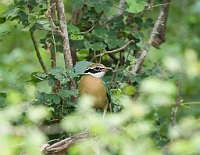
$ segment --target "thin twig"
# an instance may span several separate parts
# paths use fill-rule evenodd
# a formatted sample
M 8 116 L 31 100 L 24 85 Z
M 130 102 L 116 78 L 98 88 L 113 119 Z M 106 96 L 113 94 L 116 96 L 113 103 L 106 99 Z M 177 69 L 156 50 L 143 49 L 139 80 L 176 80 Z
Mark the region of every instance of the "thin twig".
M 30 31 L 29 30 L 31 38 L 36 52 L 37 57 L 42 68 L 45 73 L 48 73 L 47 69 L 41 56 L 37 43 L 35 37 L 34 32 Z M 31 5 L 27 5 L 29 10 L 29 13 L 33 13 L 32 12 L 33 7 Z
M 103 53 L 101 53 L 92 58 L 91 60 L 92 62 L 95 58 L 99 57 L 103 57 L 102 56 L 107 54 L 119 52 L 119 51 L 124 49 L 131 43 L 135 41 L 133 40 L 131 40 L 128 42 L 123 46 L 117 49 L 111 51 L 107 51 Z
M 172 3 L 162 3 L 164 4 L 160 4 L 151 6 L 151 8 L 162 6 L 168 5 Z
M 117 70 L 119 66 L 120 62 L 120 60 L 118 60 L 117 64 L 114 70 L 113 69 L 113 73 L 111 79 L 109 83 L 110 83 L 110 88 L 112 84 L 112 83 L 116 81 L 114 81 L 115 75 L 116 74 L 114 74 Z
M 54 40 L 52 40 L 54 44 L 54 51 L 51 51 L 51 48 L 49 48 L 51 55 L 51 67 L 53 68 L 55 67 L 57 62 L 56 61 L 56 50 L 57 52 L 56 47 L 56 43 L 54 35 L 54 32 L 56 32 L 56 28 L 54 26 L 55 24 L 54 23 L 56 18 L 55 15 L 55 0 L 51 0 L 50 2 L 50 6 L 46 12 L 45 14 L 46 16 L 49 20 L 49 22 L 51 26 L 52 38 Z
M 90 29 L 84 32 L 80 32 L 80 34 L 86 34 L 93 30 L 94 28 L 94 24 Z
M 45 73 L 48 73 L 47 69 L 41 56 L 37 43 L 33 32 L 30 32 L 31 37 L 36 53 L 36 54 L 42 68 Z
M 180 98 L 180 79 L 177 79 L 176 86 L 177 84 L 177 89 L 176 102 L 175 106 L 173 110 L 172 118 L 172 122 L 171 127 L 174 127 L 176 123 L 177 114 L 179 105 L 181 104 L 181 102 L 179 98 Z

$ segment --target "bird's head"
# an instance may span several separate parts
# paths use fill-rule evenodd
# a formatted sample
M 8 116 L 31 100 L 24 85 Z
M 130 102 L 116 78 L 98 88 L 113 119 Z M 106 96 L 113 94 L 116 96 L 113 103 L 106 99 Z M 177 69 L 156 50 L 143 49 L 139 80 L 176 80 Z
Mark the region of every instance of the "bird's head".
M 94 77 L 98 78 L 102 78 L 107 71 L 111 71 L 113 69 L 108 67 L 107 67 L 102 64 L 96 63 L 92 63 L 94 64 L 89 65 L 86 69 L 84 73 L 84 74 L 88 74 Z

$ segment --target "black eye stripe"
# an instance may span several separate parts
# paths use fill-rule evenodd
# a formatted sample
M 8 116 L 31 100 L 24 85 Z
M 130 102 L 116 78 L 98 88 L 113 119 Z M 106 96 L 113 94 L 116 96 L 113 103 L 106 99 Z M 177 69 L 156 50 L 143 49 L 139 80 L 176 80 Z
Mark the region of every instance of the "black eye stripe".
M 84 71 L 86 72 L 83 73 L 100 73 L 102 68 L 101 67 L 98 71 L 96 68 L 90 68 Z

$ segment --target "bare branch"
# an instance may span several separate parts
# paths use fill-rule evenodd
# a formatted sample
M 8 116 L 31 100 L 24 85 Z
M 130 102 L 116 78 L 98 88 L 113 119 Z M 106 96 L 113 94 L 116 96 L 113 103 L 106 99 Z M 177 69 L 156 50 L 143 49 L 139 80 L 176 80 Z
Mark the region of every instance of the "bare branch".
M 94 24 L 90 29 L 84 32 L 80 32 L 80 34 L 86 34 L 93 30 L 94 28 Z
M 55 5 L 55 0 L 50 0 L 50 5 L 51 13 L 51 17 L 54 22 L 56 21 L 56 12 L 55 8 L 56 10 Z
M 165 40 L 166 25 L 169 11 L 169 7 L 170 3 L 171 0 L 164 0 L 164 4 L 159 4 L 161 5 L 160 9 L 162 10 L 163 8 L 164 15 L 163 15 L 161 20 L 162 22 L 162 24 L 160 24 L 157 30 L 158 34 L 155 35 L 154 38 L 152 45 L 156 48 L 160 49 L 159 48 L 159 46 L 166 41 Z M 154 5 L 153 7 L 155 7 Z
M 174 127 L 176 123 L 177 114 L 179 105 L 181 104 L 181 102 L 179 98 L 180 98 L 180 79 L 177 79 L 176 86 L 177 84 L 177 90 L 176 101 L 175 106 L 173 110 L 172 118 L 172 122 L 171 127 Z
M 58 34 L 62 37 L 62 42 L 63 50 L 65 65 L 66 68 L 71 67 L 73 67 L 73 64 L 72 57 L 70 49 L 68 33 L 67 28 L 67 26 L 65 12 L 64 7 L 63 0 L 56 0 L 56 9 L 58 13 L 58 17 L 60 25 L 60 31 L 62 32 Z M 76 85 L 74 79 L 70 78 L 69 86 L 70 88 L 68 89 L 76 89 Z
M 37 57 L 42 68 L 45 73 L 48 73 L 47 69 L 41 56 L 37 43 L 33 32 L 30 32 L 31 37 L 36 53 Z
M 37 57 L 42 68 L 45 73 L 48 73 L 47 69 L 41 56 L 37 43 L 35 37 L 34 32 L 29 31 L 30 33 L 31 38 L 36 52 Z M 29 10 L 29 13 L 31 13 L 33 8 L 31 5 L 27 5 Z
M 56 58 L 56 43 L 54 35 L 54 32 L 56 32 L 56 30 L 54 26 L 53 26 L 56 19 L 55 4 L 55 0 L 51 0 L 50 3 L 50 8 L 47 10 L 46 15 L 49 19 L 49 21 L 51 25 L 52 31 L 52 35 L 54 46 L 54 50 L 52 51 L 50 47 L 49 49 L 51 54 L 51 67 L 53 68 L 55 67 L 57 63 Z
M 65 63 L 65 67 L 67 68 L 69 67 L 73 67 L 72 59 L 71 54 L 69 42 L 68 32 L 67 29 L 67 25 L 66 20 L 64 7 L 63 0 L 56 0 L 56 5 L 57 9 L 56 7 L 58 13 L 58 17 L 60 25 L 60 29 L 61 33 L 59 34 L 62 38 L 63 42 L 62 43 L 63 47 L 63 51 Z
M 148 41 L 146 45 L 144 50 L 141 53 L 136 64 L 134 66 L 131 71 L 132 74 L 136 74 L 141 71 L 143 64 L 145 58 L 148 52 L 154 41 L 155 36 L 157 35 L 159 26 L 162 22 L 163 16 L 165 16 L 165 11 L 164 7 L 161 7 L 158 17 L 152 30 L 148 39 Z
M 118 9 L 118 14 L 121 14 L 119 15 L 123 14 L 125 10 L 124 11 L 123 7 L 125 4 L 126 3 L 125 0 L 120 0 L 119 6 L 117 7 Z
M 111 51 L 107 51 L 103 53 L 101 53 L 92 58 L 91 61 L 98 57 L 102 57 L 102 56 L 107 54 L 119 52 L 119 51 L 124 49 L 131 43 L 135 41 L 133 40 L 131 40 L 128 42 L 123 46 L 117 49 Z
M 53 145 L 50 146 L 49 144 L 44 144 L 42 147 L 42 152 L 43 150 L 46 154 L 55 153 L 62 152 L 63 150 L 67 150 L 68 147 L 76 142 L 80 141 L 81 140 L 89 137 L 89 133 L 88 131 L 84 131 L 84 132 L 79 133 L 75 135 L 69 137 L 65 139 L 53 144 Z

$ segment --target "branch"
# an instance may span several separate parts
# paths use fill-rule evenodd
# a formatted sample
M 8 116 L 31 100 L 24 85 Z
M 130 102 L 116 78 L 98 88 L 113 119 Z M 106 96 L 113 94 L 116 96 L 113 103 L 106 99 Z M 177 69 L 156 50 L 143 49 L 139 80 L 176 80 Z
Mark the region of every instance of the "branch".
M 74 9 L 74 6 L 72 9 L 72 13 L 71 20 L 70 19 L 69 23 L 76 26 L 78 25 L 78 19 L 80 12 L 79 10 Z
M 37 57 L 42 68 L 45 73 L 49 73 L 48 72 L 43 60 L 39 51 L 39 50 L 34 34 L 34 32 L 29 31 L 30 33 L 31 38 L 36 52 Z M 28 9 L 29 9 L 29 13 L 31 13 L 33 8 L 31 5 L 27 5 Z
M 136 74 L 141 71 L 143 64 L 145 58 L 148 52 L 154 41 L 154 39 L 157 34 L 159 26 L 162 22 L 163 16 L 165 16 L 165 11 L 164 7 L 161 7 L 160 10 L 158 17 L 152 30 L 148 39 L 148 41 L 146 45 L 144 50 L 141 53 L 136 64 L 134 66 L 131 71 L 132 74 Z
M 124 4 L 125 6 L 126 1 L 124 0 L 120 0 L 119 6 L 117 7 L 118 9 L 118 14 L 120 15 L 124 13 L 125 9 L 123 9 Z
M 152 44 L 154 47 L 159 49 L 159 46 L 163 43 L 164 43 L 166 39 L 165 40 L 166 25 L 169 11 L 169 7 L 170 3 L 171 0 L 164 0 L 163 3 L 165 4 L 160 4 L 161 6 L 162 7 L 159 9 L 163 9 L 164 15 L 163 15 L 161 20 L 162 22 L 162 24 L 160 24 L 157 30 L 158 34 L 155 35 L 154 40 Z M 153 7 L 155 7 L 154 5 Z
M 174 127 L 176 123 L 176 118 L 178 110 L 178 108 L 181 103 L 180 98 L 179 100 L 180 94 L 180 79 L 177 79 L 177 84 L 176 82 L 177 86 L 177 89 L 176 102 L 173 112 L 172 117 L 172 122 L 171 127 Z
M 64 56 L 65 66 L 66 68 L 71 67 L 73 67 L 72 59 L 71 54 L 69 42 L 68 32 L 67 30 L 67 26 L 65 12 L 64 7 L 63 0 L 56 0 L 56 5 L 57 9 L 56 7 L 58 13 L 58 17 L 60 25 L 60 29 L 61 33 L 59 34 L 62 38 L 63 52 Z
M 55 67 L 57 63 L 56 58 L 56 43 L 54 35 L 54 32 L 56 32 L 56 28 L 54 26 L 55 24 L 54 23 L 56 19 L 55 4 L 55 0 L 51 0 L 50 2 L 50 6 L 48 10 L 47 10 L 45 14 L 48 19 L 49 17 L 49 21 L 51 25 L 52 31 L 52 35 L 54 46 L 54 50 L 53 52 L 49 46 L 49 48 L 51 55 L 51 67 L 53 68 Z
M 53 144 L 53 145 L 50 146 L 49 144 L 44 144 L 41 149 L 43 151 L 48 155 L 49 154 L 61 152 L 64 150 L 67 150 L 69 146 L 81 140 L 89 137 L 89 133 L 88 131 L 84 131 L 84 132 L 79 133 L 75 135 L 69 137 L 65 139 Z
M 115 53 L 126 48 L 130 43 L 134 42 L 134 40 L 131 40 L 128 42 L 123 46 L 117 49 L 111 51 L 107 51 L 103 53 L 101 53 L 92 58 L 91 60 L 92 62 L 95 58 L 100 57 L 101 57 L 106 54 Z
M 36 53 L 37 57 L 42 68 L 45 73 L 49 73 L 48 72 L 43 60 L 39 51 L 37 43 L 33 32 L 30 32 L 31 37 Z
M 68 33 L 67 28 L 67 26 L 65 12 L 64 7 L 63 0 L 56 0 L 56 8 L 58 15 L 58 17 L 60 25 L 60 31 L 62 32 L 58 34 L 62 37 L 62 42 L 63 50 L 65 65 L 66 68 L 71 67 L 73 67 L 73 64 L 72 57 L 70 49 Z M 72 78 L 70 78 L 69 87 L 69 89 L 76 89 L 76 85 L 74 79 Z

